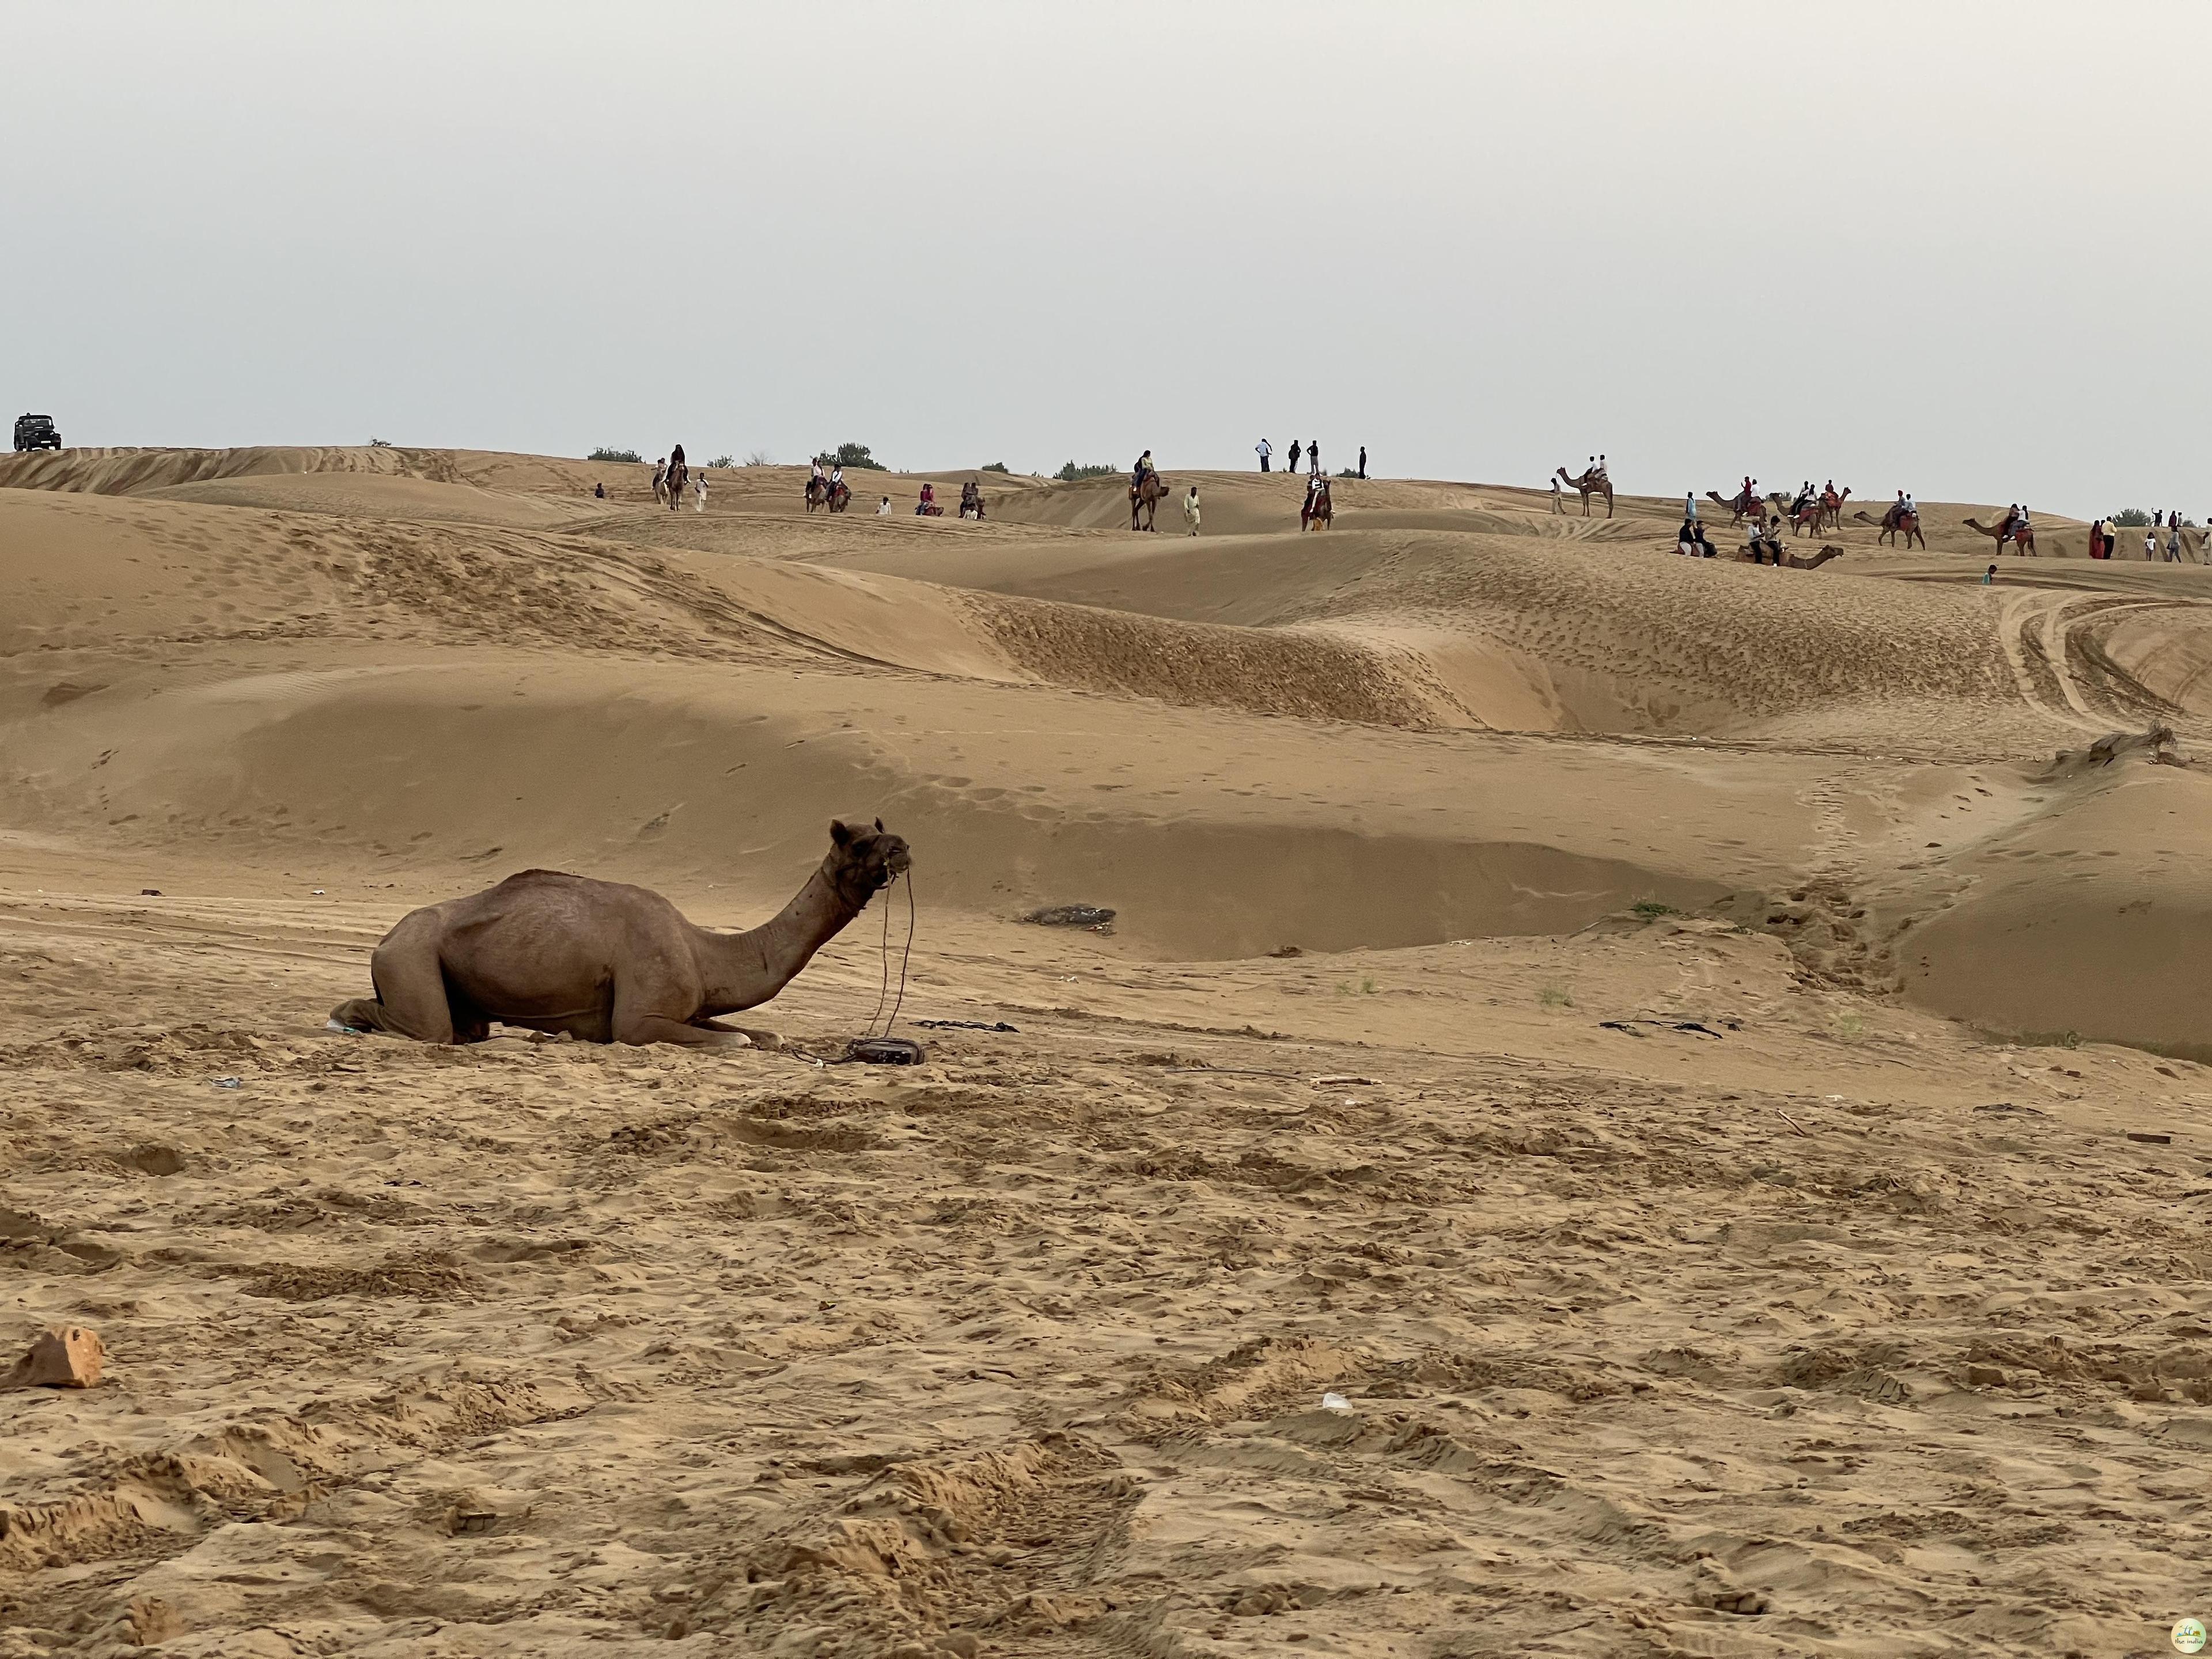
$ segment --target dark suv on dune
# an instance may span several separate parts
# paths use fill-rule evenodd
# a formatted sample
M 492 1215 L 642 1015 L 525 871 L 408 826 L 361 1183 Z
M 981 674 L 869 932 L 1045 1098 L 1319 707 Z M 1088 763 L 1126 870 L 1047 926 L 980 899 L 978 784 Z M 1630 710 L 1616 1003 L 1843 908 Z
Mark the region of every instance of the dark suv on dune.
M 61 437 L 51 416 L 25 413 L 16 419 L 14 429 L 14 449 L 18 452 L 46 449 L 59 450 L 63 446 Z

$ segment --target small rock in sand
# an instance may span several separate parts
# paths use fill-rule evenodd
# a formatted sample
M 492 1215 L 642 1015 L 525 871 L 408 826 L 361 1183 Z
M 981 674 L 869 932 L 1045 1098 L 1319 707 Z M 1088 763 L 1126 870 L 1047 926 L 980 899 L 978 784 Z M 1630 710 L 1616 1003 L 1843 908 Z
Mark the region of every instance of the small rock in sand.
M 104 1368 L 104 1344 L 97 1333 L 87 1327 L 72 1325 L 51 1328 L 37 1338 L 6 1381 L 10 1388 L 50 1387 L 89 1389 L 100 1383 Z

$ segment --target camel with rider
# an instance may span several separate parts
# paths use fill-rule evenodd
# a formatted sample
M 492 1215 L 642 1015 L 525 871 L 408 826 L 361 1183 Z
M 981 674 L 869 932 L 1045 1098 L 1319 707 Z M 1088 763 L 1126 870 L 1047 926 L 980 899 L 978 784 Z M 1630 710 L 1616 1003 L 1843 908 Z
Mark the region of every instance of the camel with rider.
M 1580 475 L 1570 475 L 1563 466 L 1556 470 L 1556 477 L 1568 488 L 1578 492 L 1584 518 L 1590 515 L 1590 504 L 1593 495 L 1601 495 L 1607 504 L 1608 520 L 1614 515 L 1614 493 L 1601 457 L 1589 463 Z
M 2024 510 L 2009 507 L 2002 520 L 1996 526 L 1984 526 L 1976 518 L 1969 517 L 1963 520 L 1966 526 L 1995 540 L 2001 553 L 2008 550 L 2023 556 L 2039 556 L 2033 526 Z
M 1909 549 L 1917 541 L 1924 550 L 1926 545 L 1919 513 L 1899 501 L 1893 503 L 1878 521 L 1863 511 L 1855 512 L 1852 516 L 1858 522 L 1878 526 L 1877 545 L 1885 542 Z
M 1310 529 L 1328 529 L 1333 522 L 1333 507 L 1330 483 L 1327 477 L 1316 475 L 1310 484 L 1300 509 L 1300 532 Z
M 1139 482 L 1130 484 L 1128 493 L 1132 516 L 1131 527 L 1133 531 L 1154 531 L 1158 505 L 1168 491 L 1157 470 L 1146 468 Z

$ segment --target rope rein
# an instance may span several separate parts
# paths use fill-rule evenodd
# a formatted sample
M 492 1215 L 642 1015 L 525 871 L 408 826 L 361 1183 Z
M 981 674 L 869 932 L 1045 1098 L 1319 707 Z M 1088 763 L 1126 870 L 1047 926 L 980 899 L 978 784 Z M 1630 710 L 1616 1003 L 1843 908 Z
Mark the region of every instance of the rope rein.
M 889 938 L 890 902 L 887 900 L 884 912 L 880 951 L 882 972 L 878 1001 L 866 1027 L 870 1037 L 889 1037 L 902 1009 L 908 976 L 908 967 L 916 926 L 916 913 L 911 871 L 904 878 L 908 900 L 908 927 L 902 951 L 896 996 L 893 998 L 890 983 Z M 883 1030 L 875 1031 L 877 1020 L 883 1019 Z M 890 878 L 894 885 L 902 879 L 896 874 Z M 890 1004 L 890 1017 L 884 1018 L 885 1004 Z

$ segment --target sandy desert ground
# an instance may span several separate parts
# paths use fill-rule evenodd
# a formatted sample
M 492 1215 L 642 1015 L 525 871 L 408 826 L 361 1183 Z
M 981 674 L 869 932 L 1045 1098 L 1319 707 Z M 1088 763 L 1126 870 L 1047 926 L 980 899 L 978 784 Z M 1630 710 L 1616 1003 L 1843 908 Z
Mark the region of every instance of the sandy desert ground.
M 0 1655 L 2151 1655 L 2181 1614 L 2212 1615 L 2212 1070 L 2203 944 L 2212 913 L 2212 568 L 2083 558 L 2083 526 L 2042 517 L 2042 558 L 1989 560 L 1988 504 L 1927 504 L 1929 550 L 1896 552 L 1848 520 L 1818 571 L 1674 557 L 1671 501 L 1554 517 L 1542 489 L 1382 479 L 1340 483 L 1334 527 L 1302 537 L 1292 479 L 1201 473 L 1206 534 L 1130 534 L 1120 484 L 988 477 L 988 523 L 909 517 L 919 475 L 855 475 L 899 514 L 805 514 L 795 468 L 714 471 L 706 512 L 657 509 L 643 469 L 500 453 L 381 449 L 64 452 L 0 461 L 0 1240 L 11 1343 L 76 1322 L 108 1346 L 101 1387 L 0 1392 Z M 441 1049 L 323 1029 L 404 912 L 538 865 L 656 885 L 703 923 L 750 926 L 800 886 L 839 817 L 880 817 L 914 845 L 915 870 L 761 1012 L 783 1049 L 678 1053 L 529 1039 Z M 930 1046 L 916 1068 L 835 1064 L 896 973 L 916 900 L 902 1029 Z M 1066 902 L 1114 907 L 1110 934 L 1025 925 L 1025 912 Z

